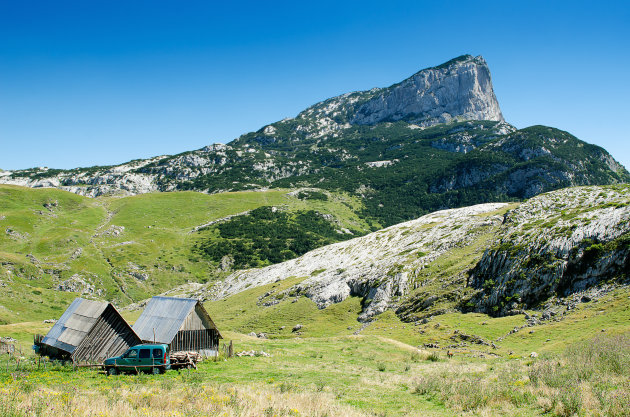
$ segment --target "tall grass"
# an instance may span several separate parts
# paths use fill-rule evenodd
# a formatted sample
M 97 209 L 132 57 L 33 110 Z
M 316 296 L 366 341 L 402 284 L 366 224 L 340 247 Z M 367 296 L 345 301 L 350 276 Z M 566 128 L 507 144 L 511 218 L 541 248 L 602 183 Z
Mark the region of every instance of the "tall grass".
M 453 364 L 436 374 L 419 376 L 414 392 L 459 411 L 479 411 L 485 408 L 503 407 L 504 409 L 528 407 L 557 416 L 589 415 L 618 416 L 630 416 L 630 335 L 602 336 L 570 346 L 563 354 L 534 361 L 510 361 L 481 371 L 468 369 L 465 364 Z
M 317 392 L 305 392 L 294 387 L 288 390 L 281 385 L 277 388 L 246 386 L 204 384 L 194 385 L 181 385 L 169 388 L 148 383 L 128 386 L 124 389 L 97 389 L 89 392 L 65 390 L 58 387 L 27 393 L 17 389 L 8 390 L 0 389 L 0 415 L 11 417 L 97 416 L 125 417 L 146 416 L 162 417 L 173 416 L 316 416 L 365 416 L 360 412 L 340 404 L 331 393 Z

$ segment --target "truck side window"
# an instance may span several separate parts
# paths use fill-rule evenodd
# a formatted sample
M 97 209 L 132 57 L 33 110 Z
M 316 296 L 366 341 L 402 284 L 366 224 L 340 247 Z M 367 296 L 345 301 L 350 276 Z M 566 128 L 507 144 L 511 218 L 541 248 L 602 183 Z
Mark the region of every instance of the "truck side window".
M 140 351 L 139 358 L 142 359 L 150 358 L 150 349 L 146 348 L 148 349 L 140 349 Z
M 153 349 L 153 358 L 160 359 L 163 357 L 163 351 L 160 349 Z
M 138 353 L 138 351 L 134 349 L 133 350 L 129 350 L 124 356 L 124 357 L 129 358 L 136 358 Z

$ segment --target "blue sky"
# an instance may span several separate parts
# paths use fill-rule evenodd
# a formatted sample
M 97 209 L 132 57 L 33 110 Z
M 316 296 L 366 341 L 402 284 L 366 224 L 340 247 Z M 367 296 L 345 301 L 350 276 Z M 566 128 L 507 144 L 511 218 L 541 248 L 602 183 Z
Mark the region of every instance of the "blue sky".
M 561 128 L 586 141 L 605 147 L 619 161 L 630 168 L 630 142 L 626 126 L 629 118 L 630 8 L 625 1 L 368 1 L 256 1 L 248 2 L 188 1 L 59 1 L 0 0 L 0 169 L 46 166 L 54 168 L 116 164 L 135 159 L 196 149 L 215 142 L 224 143 L 264 125 L 288 117 L 321 100 L 346 92 L 391 85 L 426 67 L 437 65 L 461 54 L 483 55 L 491 67 L 495 91 L 506 120 L 519 128 L 540 124 Z

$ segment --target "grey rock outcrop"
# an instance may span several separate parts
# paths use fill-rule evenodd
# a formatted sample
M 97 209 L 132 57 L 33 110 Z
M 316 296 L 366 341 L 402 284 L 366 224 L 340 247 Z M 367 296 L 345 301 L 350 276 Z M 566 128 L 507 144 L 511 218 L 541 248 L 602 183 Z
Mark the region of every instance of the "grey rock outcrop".
M 440 66 L 423 70 L 400 83 L 380 91 L 372 98 L 357 108 L 356 112 L 349 122 L 353 124 L 373 124 L 385 121 L 409 120 L 420 126 L 429 126 L 450 121 L 454 119 L 467 120 L 483 120 L 504 121 L 503 117 L 493 90 L 489 68 L 481 56 L 475 57 L 464 55 Z
M 288 277 L 304 277 L 303 281 L 285 291 L 286 296 L 303 295 L 311 299 L 321 308 L 340 302 L 351 296 L 363 297 L 366 305 L 359 319 L 366 321 L 390 308 L 396 307 L 398 300 L 409 292 L 411 280 L 418 271 L 455 248 L 464 247 L 475 240 L 478 235 L 501 224 L 503 217 L 492 213 L 506 206 L 506 203 L 489 203 L 463 208 L 439 211 L 368 235 L 314 250 L 298 258 L 260 269 L 235 272 L 222 281 L 211 285 L 206 295 L 211 299 L 221 299 L 253 287 L 269 284 Z M 200 297 L 199 292 L 193 296 Z
M 59 291 L 72 292 L 83 294 L 102 294 L 102 290 L 96 290 L 95 285 L 90 282 L 84 277 L 79 274 L 74 274 L 69 278 L 63 281 L 58 284 L 56 289 Z
M 630 185 L 618 185 L 607 187 L 576 187 L 543 194 L 529 200 L 516 209 L 508 213 L 494 245 L 486 251 L 470 277 L 470 285 L 481 291 L 473 300 L 477 310 L 504 316 L 516 304 L 516 308 L 530 308 L 553 296 L 566 296 L 610 280 L 627 281 L 630 267 Z

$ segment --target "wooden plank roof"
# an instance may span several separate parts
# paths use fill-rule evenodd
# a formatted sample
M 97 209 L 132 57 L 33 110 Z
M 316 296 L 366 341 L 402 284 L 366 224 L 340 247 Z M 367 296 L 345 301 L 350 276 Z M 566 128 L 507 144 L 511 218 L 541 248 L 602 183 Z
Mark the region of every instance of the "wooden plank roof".
M 76 298 L 47 334 L 42 341 L 44 344 L 55 347 L 64 351 L 71 353 L 80 345 L 108 305 L 108 302 L 93 301 L 80 298 Z

